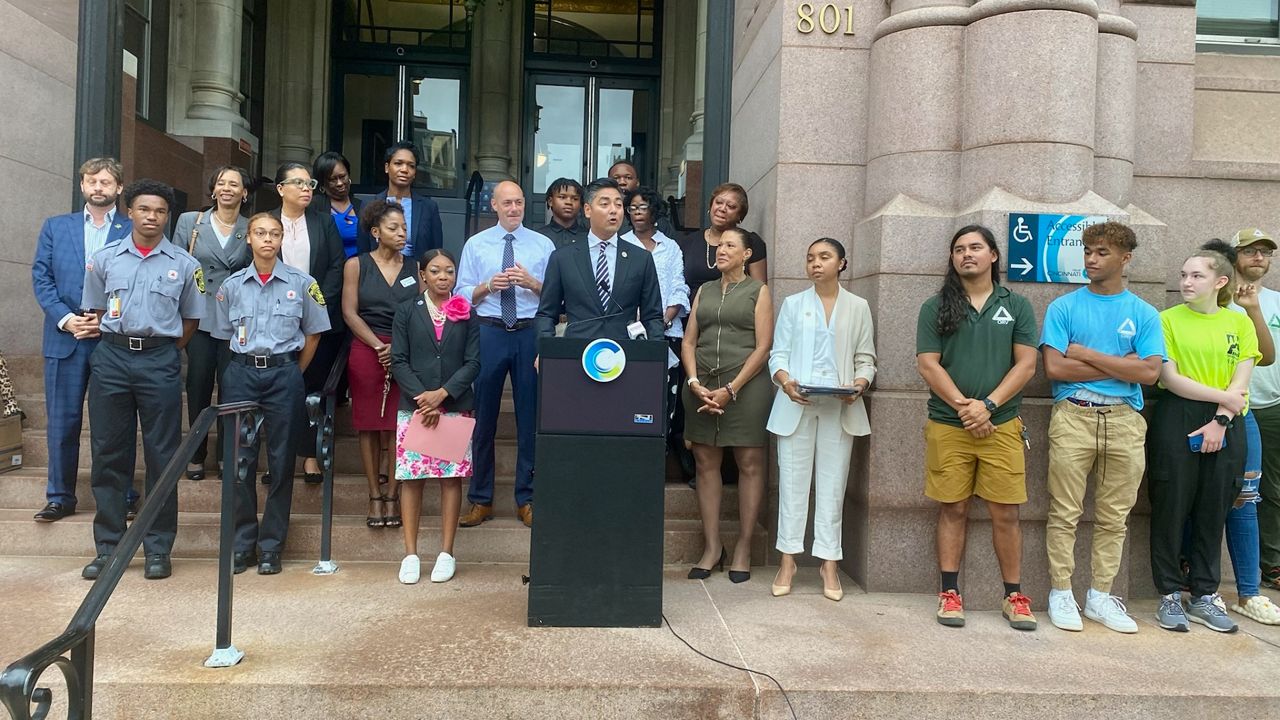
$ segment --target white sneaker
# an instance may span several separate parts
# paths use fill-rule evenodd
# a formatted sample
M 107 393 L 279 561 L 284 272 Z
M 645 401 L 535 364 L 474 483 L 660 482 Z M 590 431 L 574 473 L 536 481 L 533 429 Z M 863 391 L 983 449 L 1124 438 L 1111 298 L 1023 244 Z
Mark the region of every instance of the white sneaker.
M 1071 591 L 1051 589 L 1048 600 L 1048 613 L 1051 623 L 1062 630 L 1071 631 L 1081 631 L 1083 627 L 1079 612 L 1079 608 Z
M 435 583 L 441 583 L 446 582 L 453 578 L 456 570 L 456 562 L 453 556 L 445 552 L 441 552 L 437 557 L 431 575 L 431 581 Z
M 414 584 L 418 582 L 420 578 L 420 558 L 416 555 L 406 555 L 402 561 L 399 572 L 399 581 L 404 584 Z
M 1114 631 L 1129 634 L 1136 633 L 1138 628 L 1135 620 L 1127 614 L 1127 609 L 1119 597 L 1090 590 L 1087 597 L 1084 612 L 1086 617 Z

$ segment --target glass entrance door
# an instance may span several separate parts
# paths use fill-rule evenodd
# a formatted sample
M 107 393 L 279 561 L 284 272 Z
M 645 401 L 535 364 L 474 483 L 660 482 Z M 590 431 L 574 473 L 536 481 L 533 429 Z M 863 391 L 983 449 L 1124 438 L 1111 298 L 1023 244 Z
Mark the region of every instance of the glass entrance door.
M 614 78 L 605 76 L 538 73 L 530 75 L 526 97 L 530 98 L 529 125 L 526 129 L 525 187 L 535 198 L 541 196 L 555 179 L 568 176 L 584 184 L 607 174 L 610 166 L 618 160 L 629 160 L 639 168 L 642 184 L 652 184 L 656 143 L 656 80 L 645 78 Z
M 415 143 L 419 158 L 415 187 L 431 195 L 455 196 L 461 193 L 465 168 L 464 71 L 458 68 L 389 63 L 364 62 L 347 64 L 337 73 L 332 132 L 335 146 L 351 163 L 353 193 L 369 194 L 380 192 L 387 187 L 384 158 L 387 147 L 404 138 Z

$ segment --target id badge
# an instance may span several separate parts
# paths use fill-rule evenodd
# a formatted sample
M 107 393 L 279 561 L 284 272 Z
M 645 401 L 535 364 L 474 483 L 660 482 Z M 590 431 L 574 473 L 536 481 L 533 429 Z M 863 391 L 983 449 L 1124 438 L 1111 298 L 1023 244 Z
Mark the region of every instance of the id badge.
M 111 319 L 119 319 L 122 313 L 121 308 L 121 300 L 118 295 L 114 295 L 109 298 L 108 307 L 108 317 Z
M 237 330 L 237 334 L 238 344 L 241 346 L 245 346 L 247 343 L 247 330 L 245 325 L 240 325 Z

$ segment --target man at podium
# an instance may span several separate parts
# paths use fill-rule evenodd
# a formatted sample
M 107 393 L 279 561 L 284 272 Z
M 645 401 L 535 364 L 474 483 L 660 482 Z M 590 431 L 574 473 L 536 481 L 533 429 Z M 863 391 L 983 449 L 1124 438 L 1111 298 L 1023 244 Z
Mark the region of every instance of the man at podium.
M 582 205 L 590 228 L 586 241 L 567 245 L 553 252 L 548 263 L 537 315 L 539 334 L 547 336 L 554 335 L 556 322 L 563 312 L 568 318 L 564 337 L 593 338 L 605 337 L 619 341 L 640 336 L 640 328 L 650 340 L 662 340 L 664 329 L 661 296 L 656 269 L 651 254 L 640 247 L 620 239 L 617 233 L 625 215 L 620 187 L 611 179 L 599 179 L 585 186 Z

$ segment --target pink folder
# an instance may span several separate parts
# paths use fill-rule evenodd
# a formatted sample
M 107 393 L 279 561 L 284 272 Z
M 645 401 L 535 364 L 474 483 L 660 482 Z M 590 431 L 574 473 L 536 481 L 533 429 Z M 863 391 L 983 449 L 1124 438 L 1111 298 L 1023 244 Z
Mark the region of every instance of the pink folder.
M 403 441 L 403 446 L 406 450 L 449 462 L 457 463 L 464 460 L 469 447 L 475 423 L 475 419 L 462 416 L 441 416 L 435 428 L 427 428 L 423 426 L 420 413 L 415 411 L 407 429 Z

